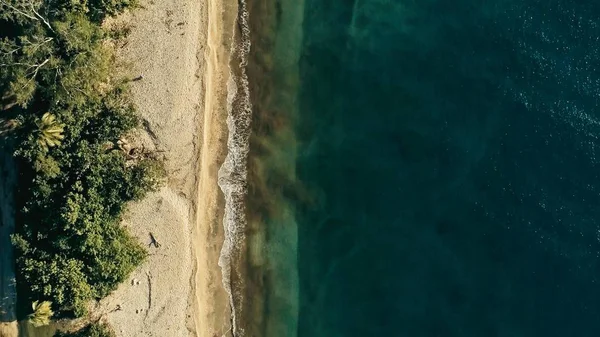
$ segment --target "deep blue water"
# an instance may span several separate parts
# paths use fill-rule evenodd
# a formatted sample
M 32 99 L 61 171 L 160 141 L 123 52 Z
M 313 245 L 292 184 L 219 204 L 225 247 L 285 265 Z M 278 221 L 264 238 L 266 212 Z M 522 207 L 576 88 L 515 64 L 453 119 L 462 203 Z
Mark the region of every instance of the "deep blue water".
M 573 0 L 420 0 L 305 0 L 296 123 L 297 151 L 297 178 L 313 196 L 310 202 L 297 202 L 299 306 L 297 334 L 303 337 L 406 336 L 511 336 L 597 336 L 600 332 L 600 203 L 599 158 L 600 112 L 597 105 L 600 88 L 600 2 Z

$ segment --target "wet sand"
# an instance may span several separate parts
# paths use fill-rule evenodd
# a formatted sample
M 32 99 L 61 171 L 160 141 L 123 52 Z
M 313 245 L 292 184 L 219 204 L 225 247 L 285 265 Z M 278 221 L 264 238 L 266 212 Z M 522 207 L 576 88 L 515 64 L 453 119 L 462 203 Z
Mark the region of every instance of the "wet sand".
M 227 83 L 230 75 L 229 64 L 234 25 L 237 14 L 237 3 L 233 1 L 209 0 L 207 4 L 209 16 L 208 22 L 207 51 L 205 55 L 207 68 L 205 72 L 206 80 L 203 133 L 199 174 L 197 230 L 194 235 L 196 262 L 194 305 L 197 309 L 195 324 L 197 328 L 196 337 L 230 336 L 232 332 L 231 319 L 231 309 L 227 293 L 223 285 L 222 274 L 218 262 L 224 240 L 223 215 L 225 201 L 217 182 L 219 169 L 223 162 L 226 154 L 226 143 L 228 134 L 226 121 L 227 111 Z

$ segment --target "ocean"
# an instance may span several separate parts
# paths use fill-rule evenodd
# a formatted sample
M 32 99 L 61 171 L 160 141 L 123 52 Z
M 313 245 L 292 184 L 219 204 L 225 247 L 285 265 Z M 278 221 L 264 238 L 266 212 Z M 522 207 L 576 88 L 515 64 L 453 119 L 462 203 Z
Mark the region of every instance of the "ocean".
M 250 48 L 247 70 L 252 111 L 246 206 L 247 278 L 242 307 L 246 325 L 238 329 L 239 335 L 283 337 L 424 336 L 511 336 L 597 336 L 600 332 L 600 156 L 600 111 L 597 104 L 600 91 L 600 2 L 573 0 L 420 0 L 248 0 Z

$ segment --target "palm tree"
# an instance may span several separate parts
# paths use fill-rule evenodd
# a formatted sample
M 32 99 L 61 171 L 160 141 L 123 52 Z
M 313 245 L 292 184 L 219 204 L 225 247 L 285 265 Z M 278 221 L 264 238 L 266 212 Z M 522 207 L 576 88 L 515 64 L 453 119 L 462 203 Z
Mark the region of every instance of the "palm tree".
M 49 147 L 53 147 L 61 144 L 62 139 L 64 139 L 64 135 L 62 134 L 64 130 L 64 125 L 58 122 L 53 114 L 46 112 L 42 117 L 37 123 L 39 135 L 38 142 L 46 151 Z
M 50 320 L 54 313 L 51 309 L 51 301 L 46 301 L 40 302 L 35 300 L 32 304 L 33 313 L 29 314 L 29 321 L 34 327 L 38 327 L 45 326 L 50 324 Z

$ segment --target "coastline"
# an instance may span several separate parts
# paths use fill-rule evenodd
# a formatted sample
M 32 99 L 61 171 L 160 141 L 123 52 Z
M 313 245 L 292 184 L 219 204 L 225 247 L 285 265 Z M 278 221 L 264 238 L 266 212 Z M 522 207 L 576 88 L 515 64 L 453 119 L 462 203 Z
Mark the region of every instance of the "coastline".
M 138 79 L 131 83 L 132 98 L 144 127 L 128 137 L 139 146 L 164 155 L 167 172 L 167 185 L 142 200 L 128 204 L 122 223 L 148 249 L 149 257 L 118 289 L 99 302 L 93 310 L 91 320 L 104 319 L 111 325 L 118 336 L 232 336 L 234 328 L 234 303 L 229 282 L 244 284 L 244 242 L 238 247 L 228 266 L 222 264 L 223 257 L 229 255 L 221 249 L 227 239 L 228 226 L 224 221 L 225 202 L 222 170 L 228 153 L 228 134 L 232 126 L 228 125 L 234 98 L 239 53 L 244 47 L 238 43 L 238 2 L 231 0 L 212 0 L 202 3 L 185 0 L 142 0 L 141 8 L 112 19 L 107 24 L 126 25 L 131 29 L 127 39 L 117 45 L 116 54 L 121 75 Z M 224 278 L 221 273 L 230 266 L 236 270 Z M 151 236 L 161 244 L 151 246 Z M 26 333 L 46 334 L 40 330 Z
M 204 56 L 206 61 L 205 77 L 206 81 L 203 119 L 202 144 L 199 169 L 198 199 L 194 252 L 196 264 L 194 274 L 195 295 L 191 302 L 197 311 L 192 311 L 196 328 L 195 336 L 201 337 L 232 336 L 232 309 L 229 300 L 229 295 L 224 287 L 222 270 L 218 263 L 225 238 L 223 219 L 225 207 L 225 199 L 217 183 L 220 168 L 226 157 L 228 128 L 226 121 L 228 102 L 228 82 L 231 76 L 229 65 L 234 26 L 237 19 L 237 3 L 233 1 L 209 0 L 207 4 L 208 17 L 207 28 L 207 48 Z

